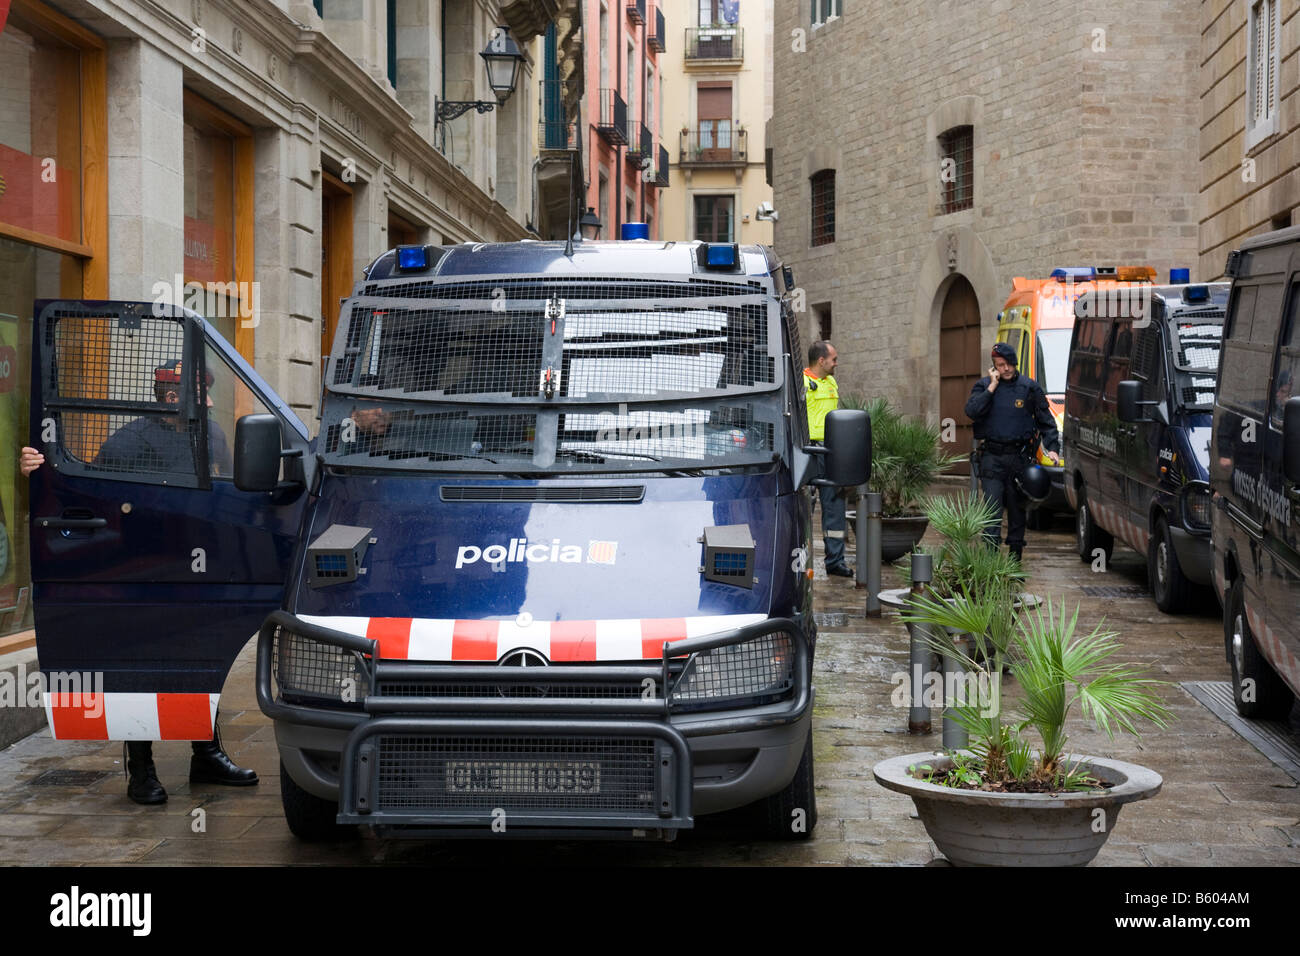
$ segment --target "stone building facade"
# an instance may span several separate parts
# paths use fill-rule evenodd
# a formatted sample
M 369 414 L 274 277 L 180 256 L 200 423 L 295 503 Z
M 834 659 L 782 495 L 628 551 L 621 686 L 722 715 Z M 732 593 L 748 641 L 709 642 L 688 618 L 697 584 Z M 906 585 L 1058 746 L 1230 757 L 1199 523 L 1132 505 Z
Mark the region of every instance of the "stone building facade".
M 940 380 L 982 374 L 998 316 L 1015 276 L 1044 276 L 1057 266 L 1148 264 L 1166 279 L 1170 267 L 1197 266 L 1199 4 L 1188 0 L 1137 5 L 1109 0 L 1084 5 L 1047 0 L 1028 8 L 1007 0 L 973 3 L 946 0 L 907 9 L 878 0 L 820 0 L 775 5 L 775 100 L 771 136 L 777 250 L 791 267 L 807 304 L 804 335 L 829 334 L 840 352 L 840 386 L 848 392 L 891 395 L 907 412 L 964 421 L 960 407 L 940 399 Z
M 1204 277 L 1221 275 L 1229 252 L 1250 235 L 1299 224 L 1295 211 L 1300 205 L 1300 112 L 1300 6 L 1278 0 L 1213 0 L 1200 7 L 1201 46 L 1200 175 L 1201 203 L 1200 272 Z

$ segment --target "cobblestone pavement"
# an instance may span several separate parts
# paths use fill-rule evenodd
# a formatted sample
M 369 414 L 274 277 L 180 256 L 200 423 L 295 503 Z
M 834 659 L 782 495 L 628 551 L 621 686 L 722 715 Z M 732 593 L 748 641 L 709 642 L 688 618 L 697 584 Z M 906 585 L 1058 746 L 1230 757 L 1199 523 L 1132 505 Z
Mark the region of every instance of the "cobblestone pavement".
M 814 732 L 819 823 L 810 841 L 794 844 L 752 842 L 729 822 L 705 820 L 673 844 L 633 844 L 478 841 L 425 842 L 377 839 L 368 834 L 337 844 L 308 845 L 290 835 L 281 814 L 277 755 L 272 724 L 257 710 L 253 688 L 254 645 L 249 643 L 227 681 L 221 704 L 224 744 L 238 762 L 257 769 L 262 783 L 251 790 L 190 785 L 186 780 L 190 747 L 182 743 L 155 744 L 159 774 L 171 797 L 164 807 L 138 807 L 125 799 L 121 744 L 58 742 L 38 733 L 0 753 L 0 864 L 348 864 L 365 863 L 650 865 L 751 864 L 946 865 L 914 816 L 910 799 L 880 788 L 870 770 L 883 757 L 938 747 L 939 733 L 913 738 L 906 733 L 907 711 L 891 706 L 892 677 L 907 667 L 907 633 L 892 613 L 869 621 L 862 615 L 864 593 L 846 579 L 824 580 L 818 544 L 817 608 L 822 622 L 815 663 L 817 699 Z M 1172 683 L 1162 694 L 1177 718 L 1169 729 L 1111 743 L 1076 724 L 1070 748 L 1079 753 L 1101 753 L 1150 766 L 1165 777 L 1158 797 L 1127 806 L 1095 865 L 1300 865 L 1300 790 L 1295 782 L 1176 685 L 1184 681 L 1227 681 L 1219 610 L 1211 595 L 1204 610 L 1184 616 L 1163 616 L 1145 594 L 1131 593 L 1146 583 L 1144 559 L 1119 547 L 1108 573 L 1094 574 L 1076 558 L 1069 521 L 1060 518 L 1052 531 L 1031 533 L 1025 556 L 1032 592 L 1082 602 L 1080 625 L 1088 628 L 1102 615 L 1122 634 L 1129 659 L 1150 664 L 1156 676 Z M 38 776 L 55 769 L 104 773 L 94 782 L 73 787 L 35 785 Z M 1105 585 L 1129 589 L 1117 597 L 1087 597 L 1081 587 Z M 885 588 L 901 584 L 895 569 L 885 568 Z M 1293 712 L 1291 730 L 1300 735 L 1300 722 Z

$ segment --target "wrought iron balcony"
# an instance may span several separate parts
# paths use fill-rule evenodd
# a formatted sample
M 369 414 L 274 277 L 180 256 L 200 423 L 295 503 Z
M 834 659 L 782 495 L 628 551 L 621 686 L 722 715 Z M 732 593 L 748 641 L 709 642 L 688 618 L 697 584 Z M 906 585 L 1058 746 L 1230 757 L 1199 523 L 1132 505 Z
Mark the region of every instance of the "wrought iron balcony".
M 596 125 L 598 134 L 610 145 L 623 145 L 627 143 L 627 108 L 625 102 L 617 90 L 605 88 L 599 90 L 599 113 Z
M 645 22 L 646 8 L 646 0 L 627 0 L 626 8 L 628 19 L 635 23 L 640 24 Z
M 743 28 L 728 26 L 722 27 L 695 27 L 685 28 L 685 58 L 687 62 L 710 61 L 743 61 Z
M 652 168 L 653 172 L 652 178 L 648 181 L 648 185 L 663 188 L 669 186 L 670 180 L 669 154 L 666 148 L 661 143 L 657 151 L 657 160 Z
M 702 121 L 694 131 L 683 131 L 680 136 L 679 164 L 685 166 L 715 166 L 742 165 L 747 162 L 747 130 L 735 128 L 733 121 Z
M 575 123 L 542 121 L 539 125 L 538 145 L 540 150 L 572 150 L 577 148 L 578 141 Z
M 654 12 L 654 28 L 647 38 L 647 44 L 651 49 L 661 53 L 666 52 L 666 27 L 665 18 L 662 10 L 657 3 Z
M 634 120 L 629 122 L 627 135 L 628 143 L 626 158 L 640 168 L 644 168 L 644 161 L 652 159 L 653 138 L 650 132 L 643 123 Z

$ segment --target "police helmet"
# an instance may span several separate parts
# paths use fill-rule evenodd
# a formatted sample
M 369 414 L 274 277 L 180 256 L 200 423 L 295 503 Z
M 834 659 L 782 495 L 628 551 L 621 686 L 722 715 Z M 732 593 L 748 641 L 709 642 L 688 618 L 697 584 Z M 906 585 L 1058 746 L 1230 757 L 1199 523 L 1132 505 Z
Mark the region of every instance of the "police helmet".
M 1015 478 L 1015 484 L 1021 493 L 1035 503 L 1040 503 L 1046 500 L 1050 492 L 1051 484 L 1047 473 L 1042 467 L 1035 463 L 1029 463 Z

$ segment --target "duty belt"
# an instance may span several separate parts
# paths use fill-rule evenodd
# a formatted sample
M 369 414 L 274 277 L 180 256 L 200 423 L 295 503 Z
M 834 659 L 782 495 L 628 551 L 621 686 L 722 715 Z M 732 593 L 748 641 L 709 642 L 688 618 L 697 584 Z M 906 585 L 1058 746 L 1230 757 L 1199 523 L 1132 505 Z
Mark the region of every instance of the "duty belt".
M 1026 450 L 1029 444 L 1029 440 L 1011 441 L 1004 441 L 985 439 L 981 444 L 981 451 L 987 451 L 996 454 L 1018 453 Z

